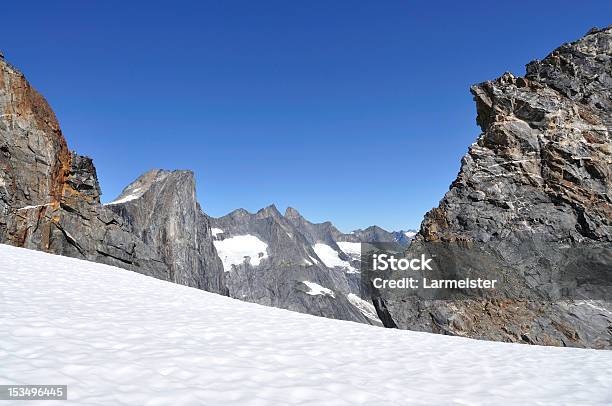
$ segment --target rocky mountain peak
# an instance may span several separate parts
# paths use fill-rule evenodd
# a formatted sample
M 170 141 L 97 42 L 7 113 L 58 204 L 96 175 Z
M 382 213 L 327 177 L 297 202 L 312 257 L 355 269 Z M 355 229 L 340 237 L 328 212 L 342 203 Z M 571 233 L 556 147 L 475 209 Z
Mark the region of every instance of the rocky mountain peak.
M 237 218 L 243 217 L 251 215 L 251 213 L 245 209 L 243 208 L 239 208 L 234 210 L 227 215 L 228 217 Z
M 272 204 L 260 210 L 254 215 L 259 218 L 263 218 L 270 217 L 277 219 L 282 219 L 283 217 L 282 215 L 274 204 Z
M 182 170 L 171 171 L 155 169 L 145 173 L 125 188 L 117 199 L 106 206 L 130 224 L 134 233 L 157 252 L 164 262 L 169 264 L 170 280 L 182 284 L 222 293 L 224 289 L 222 266 L 213 246 L 212 237 L 208 219 L 202 212 L 196 198 L 195 177 L 192 171 Z
M 174 188 L 187 188 L 189 193 L 195 193 L 195 177 L 192 171 L 188 170 L 176 170 L 172 171 L 160 169 L 155 169 L 148 171 L 124 188 L 120 195 L 113 201 L 106 204 L 111 205 L 131 202 L 138 199 L 150 190 L 156 185 L 171 183 Z
M 303 218 L 303 217 L 299 212 L 298 210 L 292 207 L 287 207 L 287 208 L 285 212 L 284 217 L 288 218 L 297 219 Z

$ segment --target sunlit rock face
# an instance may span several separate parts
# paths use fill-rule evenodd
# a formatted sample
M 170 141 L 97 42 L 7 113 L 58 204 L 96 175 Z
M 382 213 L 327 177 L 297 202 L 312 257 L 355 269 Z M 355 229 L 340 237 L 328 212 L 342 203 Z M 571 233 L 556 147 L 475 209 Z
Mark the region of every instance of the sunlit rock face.
M 415 252 L 442 247 L 477 247 L 483 254 L 471 258 L 474 269 L 483 266 L 505 268 L 534 292 L 546 282 L 546 278 L 575 259 L 567 252 L 596 249 L 604 250 L 593 263 L 583 262 L 584 272 L 596 267 L 612 272 L 612 257 L 607 256 L 612 245 L 612 146 L 610 139 L 612 96 L 612 28 L 591 31 L 579 41 L 563 45 L 542 60 L 528 63 L 526 77 L 517 77 L 507 72 L 499 78 L 472 87 L 477 110 L 477 122 L 483 131 L 463 158 L 460 173 L 438 206 L 426 214 L 415 243 L 410 247 Z M 541 344 L 610 348 L 612 344 L 612 316 L 610 304 L 605 301 L 582 303 L 578 300 L 556 301 L 539 294 L 530 301 L 516 301 L 510 296 L 504 301 L 469 300 L 457 302 L 408 301 L 404 303 L 388 298 L 379 302 L 381 311 L 387 312 L 398 327 L 506 341 L 514 341 Z M 485 255 L 493 263 L 479 263 Z
M 48 204 L 57 204 L 62 196 L 67 174 L 71 164 L 70 154 L 55 115 L 45 100 L 27 81 L 21 72 L 0 58 L 0 217 L 0 238 L 7 239 L 12 232 L 13 224 L 9 224 L 8 214 L 13 209 Z
M 224 276 L 222 265 L 214 247 L 208 218 L 202 211 L 197 201 L 194 174 L 190 171 L 179 171 L 153 170 L 144 174 L 125 188 L 117 199 L 106 206 L 130 225 L 132 232 L 154 251 L 169 268 L 169 280 L 181 284 L 219 293 L 225 293 Z

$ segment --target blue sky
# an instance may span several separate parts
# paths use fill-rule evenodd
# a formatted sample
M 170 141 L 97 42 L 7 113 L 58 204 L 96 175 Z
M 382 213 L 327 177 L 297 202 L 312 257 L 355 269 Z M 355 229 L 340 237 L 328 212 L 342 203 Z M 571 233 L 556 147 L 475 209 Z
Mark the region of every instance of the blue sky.
M 103 201 L 113 200 L 130 181 L 151 168 L 190 169 L 196 173 L 199 200 L 207 213 L 217 217 L 241 206 L 252 212 L 274 202 L 280 210 L 292 205 L 313 221 L 331 220 L 344 231 L 376 224 L 389 229 L 418 228 L 425 212 L 437 205 L 459 170 L 460 160 L 479 133 L 469 85 L 499 76 L 505 71 L 523 75 L 526 62 L 543 56 L 562 43 L 579 38 L 591 27 L 611 24 L 612 1 L 415 2 L 407 1 L 218 1 L 118 2 L 49 1 L 11 2 L 3 5 L 0 48 L 49 101 L 56 112 L 71 149 L 94 158 L 103 191 Z

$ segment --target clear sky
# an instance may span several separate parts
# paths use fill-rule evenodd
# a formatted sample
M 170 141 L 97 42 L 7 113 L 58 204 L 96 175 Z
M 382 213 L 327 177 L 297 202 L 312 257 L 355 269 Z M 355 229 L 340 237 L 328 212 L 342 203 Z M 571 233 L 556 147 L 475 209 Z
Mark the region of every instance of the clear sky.
M 391 229 L 418 228 L 425 212 L 437 205 L 459 170 L 460 160 L 479 133 L 469 85 L 501 76 L 504 70 L 523 75 L 525 63 L 544 56 L 562 43 L 579 38 L 591 27 L 612 24 L 612 1 L 367 1 L 207 0 L 203 1 L 99 1 L 11 1 L 1 6 L 0 49 L 49 100 L 59 119 L 71 149 L 94 158 L 103 191 L 103 201 L 113 200 L 129 182 L 151 168 L 190 169 L 196 173 L 199 200 L 207 213 L 217 217 L 239 207 L 255 211 L 274 202 L 280 210 L 293 205 L 312 221 L 332 220 L 343 231 L 375 224 Z

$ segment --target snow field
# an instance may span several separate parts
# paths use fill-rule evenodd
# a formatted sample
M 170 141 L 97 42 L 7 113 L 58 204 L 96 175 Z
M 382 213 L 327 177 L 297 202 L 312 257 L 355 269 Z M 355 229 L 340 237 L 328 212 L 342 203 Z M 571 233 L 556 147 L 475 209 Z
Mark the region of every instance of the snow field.
M 423 405 L 475 404 L 612 405 L 612 352 L 499 343 L 376 327 L 301 314 L 244 302 L 155 279 L 113 267 L 1 245 L 0 249 L 0 384 L 68 384 L 68 401 L 22 402 L 29 405 L 276 405 Z

